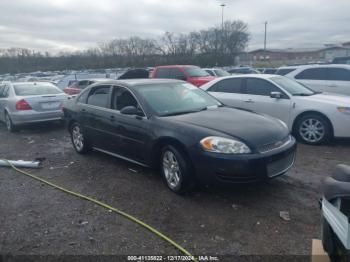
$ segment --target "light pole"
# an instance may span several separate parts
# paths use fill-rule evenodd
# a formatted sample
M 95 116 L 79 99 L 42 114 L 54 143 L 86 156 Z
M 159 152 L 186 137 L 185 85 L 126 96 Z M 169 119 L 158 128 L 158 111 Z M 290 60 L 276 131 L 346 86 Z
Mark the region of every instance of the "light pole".
M 223 3 L 220 5 L 222 9 L 221 24 L 221 44 L 222 60 L 224 56 L 224 7 L 227 5 Z
M 222 31 L 223 33 L 224 21 L 224 7 L 227 5 L 223 3 L 220 5 L 222 8 L 222 24 L 221 22 L 222 27 Z
M 267 32 L 267 21 L 266 20 L 264 24 L 265 24 L 264 40 L 264 60 L 266 60 L 266 46 Z

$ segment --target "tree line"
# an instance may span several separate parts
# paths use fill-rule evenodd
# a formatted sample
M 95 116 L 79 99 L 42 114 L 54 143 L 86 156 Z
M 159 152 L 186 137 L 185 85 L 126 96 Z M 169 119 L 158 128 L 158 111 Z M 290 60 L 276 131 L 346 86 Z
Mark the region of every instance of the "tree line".
M 102 43 L 98 43 L 95 47 L 76 52 L 61 52 L 57 55 L 53 55 L 47 52 L 40 52 L 31 50 L 24 48 L 16 48 L 0 49 L 0 73 L 17 73 L 39 71 L 90 69 L 122 67 L 139 67 L 160 65 L 167 64 L 192 64 L 202 66 L 215 66 L 232 65 L 236 56 L 245 49 L 249 41 L 250 36 L 247 24 L 239 20 L 234 21 L 227 21 L 221 26 L 216 26 L 203 30 L 191 32 L 187 34 L 177 34 L 169 32 L 164 33 L 162 37 L 155 39 L 143 38 L 136 36 L 130 37 L 126 39 L 115 39 Z

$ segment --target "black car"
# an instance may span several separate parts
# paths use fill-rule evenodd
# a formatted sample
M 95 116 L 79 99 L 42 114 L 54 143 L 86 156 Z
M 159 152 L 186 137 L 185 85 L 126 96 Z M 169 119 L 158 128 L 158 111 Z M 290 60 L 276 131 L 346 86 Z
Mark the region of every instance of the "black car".
M 231 183 L 254 182 L 271 178 L 285 173 L 294 163 L 296 146 L 295 140 L 289 133 L 288 129 L 283 122 L 270 117 L 242 110 L 226 107 L 207 93 L 188 83 L 177 80 L 153 79 L 143 79 L 141 80 L 113 80 L 92 85 L 85 89 L 76 99 L 68 101 L 64 108 L 64 111 L 75 150 L 79 153 L 85 153 L 92 149 L 106 153 L 144 166 L 159 168 L 169 188 L 176 193 L 181 193 L 191 189 L 194 184 L 199 181 L 209 184 L 215 182 L 226 182 Z

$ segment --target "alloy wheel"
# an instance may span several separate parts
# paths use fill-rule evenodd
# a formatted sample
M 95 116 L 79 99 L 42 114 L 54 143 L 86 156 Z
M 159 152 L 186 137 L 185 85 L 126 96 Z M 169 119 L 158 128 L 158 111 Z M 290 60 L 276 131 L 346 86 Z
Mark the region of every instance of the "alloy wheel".
M 308 118 L 303 121 L 300 126 L 299 131 L 300 136 L 307 142 L 312 143 L 316 143 L 322 140 L 325 135 L 325 128 L 324 124 L 320 121 L 314 118 Z
M 175 188 L 179 186 L 181 182 L 181 171 L 179 165 L 179 164 L 174 153 L 168 150 L 164 152 L 162 164 L 165 177 L 166 180 L 170 188 Z
M 78 151 L 82 151 L 84 146 L 84 139 L 83 135 L 79 126 L 74 126 L 72 130 L 72 138 L 74 145 Z

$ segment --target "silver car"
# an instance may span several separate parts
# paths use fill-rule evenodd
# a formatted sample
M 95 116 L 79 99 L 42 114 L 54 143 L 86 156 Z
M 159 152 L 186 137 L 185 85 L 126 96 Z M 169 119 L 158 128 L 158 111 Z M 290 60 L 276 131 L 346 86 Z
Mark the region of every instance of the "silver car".
M 67 99 L 67 95 L 51 83 L 39 82 L 17 82 L 15 83 L 8 82 L 0 84 L 0 121 L 6 122 L 7 129 L 11 132 L 18 130 L 19 126 L 32 123 L 51 121 L 62 121 L 64 116 L 61 109 L 62 107 L 63 101 Z

